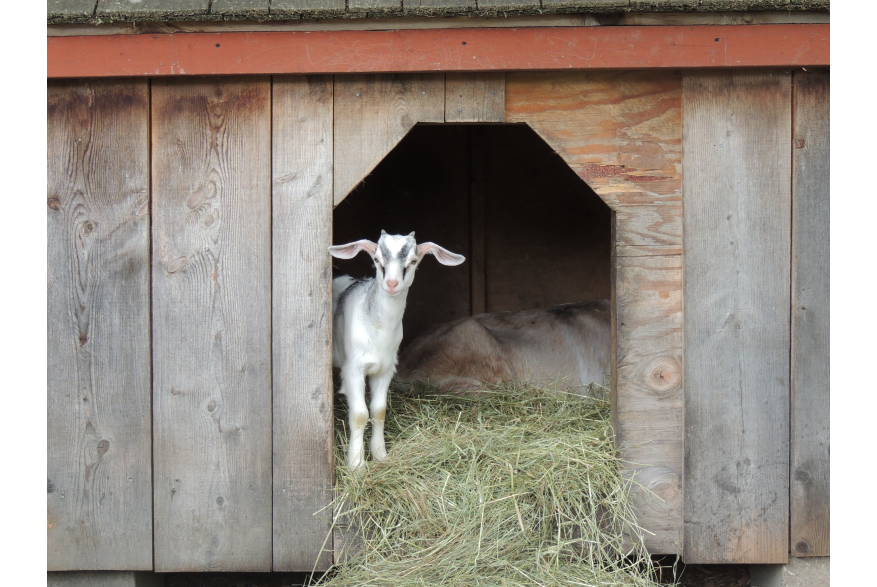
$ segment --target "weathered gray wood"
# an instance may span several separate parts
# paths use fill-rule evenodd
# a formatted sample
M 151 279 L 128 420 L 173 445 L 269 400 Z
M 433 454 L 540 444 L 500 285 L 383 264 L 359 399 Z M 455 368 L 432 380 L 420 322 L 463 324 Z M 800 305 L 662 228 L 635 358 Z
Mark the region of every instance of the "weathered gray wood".
M 812 73 L 796 72 L 794 76 L 795 131 L 793 157 L 792 298 L 790 518 L 790 551 L 795 556 L 830 556 L 829 360 L 830 276 L 829 241 L 830 76 L 828 72 Z
M 173 18 L 204 17 L 208 15 L 210 0 L 192 0 L 182 3 L 178 0 L 99 0 L 96 10 L 96 16 L 101 17 L 152 19 Z
M 444 118 L 444 74 L 402 74 L 398 75 L 335 75 L 334 144 L 335 155 L 334 199 L 336 207 L 347 195 L 384 157 L 417 122 L 442 122 Z
M 445 122 L 504 122 L 505 116 L 505 73 L 450 73 L 446 74 L 445 105 Z
M 636 464 L 628 467 L 624 474 L 633 476 L 639 485 L 635 487 L 634 496 L 638 523 L 651 533 L 645 536 L 646 545 L 652 553 L 678 553 L 682 536 L 683 413 L 682 382 L 682 259 L 680 255 L 626 257 L 615 254 L 615 279 L 616 377 L 613 388 L 616 441 L 626 462 Z
M 160 571 L 269 571 L 271 566 L 271 445 L 271 380 L 270 87 L 268 78 L 224 80 L 158 80 L 152 84 L 153 272 L 153 313 L 155 568 Z
M 133 570 L 152 569 L 152 553 L 149 274 L 148 82 L 142 81 L 48 83 L 48 192 L 47 203 L 48 305 L 48 429 L 47 570 L 108 569 Z
M 306 571 L 327 569 L 332 563 L 332 539 L 326 541 L 323 555 L 319 552 L 330 532 L 332 512 L 327 507 L 332 501 L 333 462 L 332 311 L 330 246 L 332 242 L 333 137 L 332 132 L 333 83 L 331 76 L 275 77 L 273 93 L 273 290 L 274 538 L 274 571 Z
M 788 555 L 788 510 L 791 192 L 790 177 L 791 95 L 789 72 L 721 72 L 706 74 L 686 74 L 683 83 L 685 314 L 685 417 L 684 558 L 687 563 L 785 563 Z

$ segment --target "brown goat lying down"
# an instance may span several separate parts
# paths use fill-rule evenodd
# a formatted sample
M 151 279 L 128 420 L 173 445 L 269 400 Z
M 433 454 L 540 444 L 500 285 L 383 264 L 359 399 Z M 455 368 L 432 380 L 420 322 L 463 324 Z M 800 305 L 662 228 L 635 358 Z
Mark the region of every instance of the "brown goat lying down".
M 607 300 L 560 305 L 552 308 L 476 315 L 435 327 L 411 342 L 401 355 L 395 379 L 403 385 L 425 380 L 441 389 L 449 391 L 462 391 L 510 380 L 557 385 L 562 379 L 564 387 L 584 395 L 589 382 L 601 383 L 609 368 L 611 339 L 610 328 L 610 307 Z

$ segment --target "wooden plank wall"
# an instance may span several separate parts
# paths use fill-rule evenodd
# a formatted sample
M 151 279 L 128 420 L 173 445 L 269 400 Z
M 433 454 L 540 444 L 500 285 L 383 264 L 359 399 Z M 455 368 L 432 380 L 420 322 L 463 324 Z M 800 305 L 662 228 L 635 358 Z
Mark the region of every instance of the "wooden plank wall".
M 294 571 L 329 568 L 333 543 L 329 542 L 323 555 L 319 556 L 330 529 L 332 512 L 326 509 L 333 497 L 333 428 L 331 264 L 327 249 L 332 243 L 333 174 L 333 88 L 331 76 L 275 77 L 273 92 L 273 255 L 273 412 L 274 438 L 273 461 L 273 571 Z
M 157 80 L 152 87 L 153 264 L 153 362 L 155 571 L 200 571 L 215 570 L 270 571 L 272 550 L 271 291 L 270 81 L 266 79 Z
M 685 157 L 684 203 L 685 207 L 685 533 L 684 556 L 687 563 L 785 563 L 788 557 L 790 280 L 791 220 L 791 73 L 785 72 L 686 74 L 683 84 L 683 129 Z
M 503 122 L 504 116 L 505 73 L 446 73 L 445 98 L 445 122 L 454 123 L 493 122 Z
M 538 133 L 613 210 L 615 216 L 613 258 L 615 312 L 613 316 L 614 334 L 613 405 L 617 439 L 629 464 L 627 472 L 659 498 L 641 491 L 635 495 L 641 524 L 653 533 L 646 538 L 648 548 L 654 553 L 676 553 L 680 547 L 682 524 L 682 339 L 681 80 L 677 74 L 631 72 L 506 74 L 506 122 L 525 122 Z
M 273 84 L 267 78 L 158 80 L 150 82 L 54 83 L 49 85 L 48 252 L 49 417 L 48 544 L 50 570 L 101 569 L 179 571 L 311 570 L 322 545 L 332 551 L 328 528 L 332 473 L 330 258 L 324 252 L 332 240 L 331 211 L 418 121 L 525 122 L 613 209 L 614 424 L 632 476 L 659 499 L 640 491 L 635 498 L 653 553 L 683 552 L 687 563 L 783 562 L 790 548 L 798 556 L 828 555 L 828 74 L 775 72 L 653 73 L 577 73 L 507 74 L 503 93 L 496 76 L 354 76 L 277 78 Z M 452 230 L 443 245 L 471 252 L 488 277 L 503 262 L 490 251 L 515 247 L 514 238 L 493 242 L 489 226 L 513 220 L 489 192 L 513 154 L 496 151 L 502 162 L 472 155 L 495 131 L 447 128 L 447 143 L 464 145 L 448 159 L 461 169 L 435 185 L 435 231 Z M 455 279 L 453 313 L 502 309 L 509 287 L 436 268 L 435 283 Z M 393 187 L 378 172 L 363 185 Z M 442 189 L 466 192 L 469 198 L 442 198 Z M 685 272 L 685 360 L 683 369 L 683 268 Z M 315 565 L 324 569 L 331 561 L 326 553 Z M 467 97 L 476 85 L 484 99 Z M 682 202 L 686 205 L 684 258 Z
M 829 423 L 829 319 L 830 286 L 829 239 L 830 75 L 826 72 L 794 72 L 794 112 L 792 262 L 791 422 L 790 551 L 795 556 L 830 556 Z
M 148 139 L 148 81 L 48 83 L 48 193 L 47 197 L 48 311 L 48 427 L 47 570 L 113 569 L 135 570 L 152 569 L 152 495 L 150 376 Z

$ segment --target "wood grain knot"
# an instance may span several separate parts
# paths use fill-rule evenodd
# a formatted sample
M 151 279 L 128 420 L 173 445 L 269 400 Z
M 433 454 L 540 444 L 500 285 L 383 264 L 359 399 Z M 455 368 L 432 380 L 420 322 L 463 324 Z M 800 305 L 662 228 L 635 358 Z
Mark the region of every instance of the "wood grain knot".
M 804 469 L 800 468 L 795 471 L 794 476 L 795 481 L 803 483 L 807 483 L 811 482 L 812 478 L 810 473 Z
M 110 441 L 103 439 L 98 442 L 97 446 L 97 450 L 99 457 L 102 457 L 108 450 L 110 446 Z
M 191 209 L 196 209 L 202 205 L 206 201 L 214 198 L 217 192 L 216 185 L 212 182 L 210 182 L 191 193 L 187 200 L 187 206 Z
M 188 258 L 184 256 L 176 259 L 169 264 L 167 268 L 167 273 L 174 273 L 179 271 L 183 269 L 187 266 L 188 262 Z
M 55 211 L 60 210 L 60 200 L 57 196 L 53 196 L 47 199 L 47 204 L 49 208 Z
M 681 366 L 677 360 L 671 357 L 660 357 L 649 363 L 645 370 L 646 386 L 652 391 L 659 394 L 668 394 L 680 388 L 682 380 L 682 371 Z
M 666 467 L 649 467 L 636 472 L 635 480 L 646 490 L 644 502 L 653 510 L 664 513 L 681 514 L 682 510 L 682 495 L 680 478 L 674 471 Z
M 806 540 L 802 539 L 796 542 L 795 547 L 795 552 L 799 554 L 809 554 L 811 550 L 811 546 Z

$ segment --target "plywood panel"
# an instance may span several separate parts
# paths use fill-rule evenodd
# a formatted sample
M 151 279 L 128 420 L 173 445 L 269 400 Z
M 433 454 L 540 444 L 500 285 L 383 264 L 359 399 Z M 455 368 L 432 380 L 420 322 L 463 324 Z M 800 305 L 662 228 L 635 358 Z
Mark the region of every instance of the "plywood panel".
M 271 569 L 272 471 L 271 377 L 270 88 L 269 79 L 225 80 L 161 80 L 153 83 L 152 109 L 153 245 L 153 313 L 155 570 L 160 571 L 267 571 Z
M 685 219 L 685 443 L 684 558 L 688 563 L 784 563 L 788 554 L 788 509 L 791 196 L 790 176 L 791 94 L 789 72 L 723 73 L 685 75 L 684 84 Z
M 470 315 L 470 231 L 469 227 L 470 187 L 469 127 L 429 125 L 416 128 L 377 166 L 369 177 L 334 210 L 334 243 L 339 244 L 365 238 L 377 241 L 383 228 L 389 233 L 407 234 L 414 230 L 418 242 L 433 241 L 450 250 L 465 255 L 468 261 L 457 267 L 442 266 L 429 255 L 418 267 L 415 280 L 409 291 L 403 322 L 403 348 L 413 338 L 431 326 Z M 367 254 L 362 254 L 350 261 L 332 260 L 339 269 L 356 277 L 374 276 L 374 266 Z
M 348 194 L 396 145 L 417 122 L 442 122 L 444 118 L 444 74 L 386 74 L 382 75 L 335 75 L 334 112 L 335 161 L 334 198 L 336 207 Z
M 529 123 L 563 157 L 574 171 L 600 194 L 612 194 L 611 204 L 628 205 L 636 202 L 624 198 L 651 193 L 655 203 L 678 197 L 681 178 L 681 80 L 678 74 L 666 72 L 558 72 L 554 73 L 515 73 L 506 75 L 506 121 Z
M 829 160 L 830 156 L 829 131 L 829 73 L 796 72 L 794 78 L 795 128 L 793 158 L 792 340 L 791 377 L 790 551 L 795 556 L 830 556 L 829 355 L 830 262 L 829 255 Z
M 445 122 L 503 122 L 505 115 L 504 107 L 505 73 L 446 73 L 446 85 Z
M 331 76 L 275 77 L 273 92 L 273 226 L 273 359 L 274 493 L 273 570 L 278 571 L 298 571 L 323 570 L 332 564 L 332 540 L 326 542 L 326 553 L 320 558 L 320 550 L 330 531 L 331 511 L 325 509 L 332 500 L 333 463 L 332 327 L 331 264 L 327 249 L 332 243 L 332 120 L 333 92 Z
M 47 570 L 113 569 L 129 570 L 152 569 L 151 438 L 150 389 L 148 127 L 148 81 L 50 83 L 48 89 L 47 283 L 48 291 L 48 423 Z
M 638 465 L 627 470 L 646 491 L 637 486 L 634 496 L 639 524 L 651 533 L 645 536 L 647 548 L 654 553 L 677 553 L 681 545 L 682 532 L 683 413 L 682 388 L 682 259 L 679 255 L 661 256 L 622 257 L 615 255 L 615 299 L 616 383 L 613 389 L 613 417 L 617 433 L 616 440 L 624 460 Z

